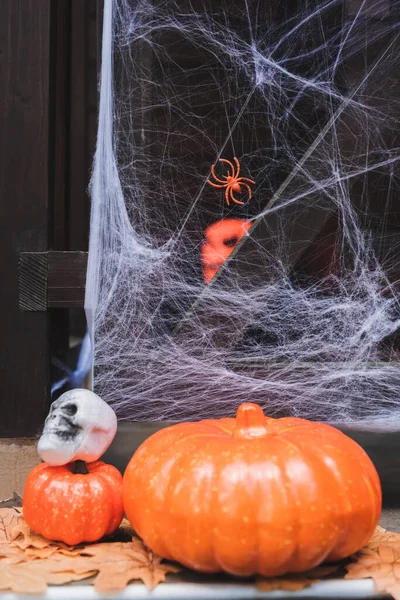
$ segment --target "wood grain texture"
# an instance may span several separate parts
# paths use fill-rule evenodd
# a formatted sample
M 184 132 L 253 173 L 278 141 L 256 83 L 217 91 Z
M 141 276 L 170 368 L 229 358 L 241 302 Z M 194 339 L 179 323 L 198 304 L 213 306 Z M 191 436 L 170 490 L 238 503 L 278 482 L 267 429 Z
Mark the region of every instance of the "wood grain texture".
M 69 120 L 70 124 L 69 133 L 69 162 L 68 219 L 69 223 L 68 244 L 64 249 L 73 250 L 87 250 L 89 235 L 89 210 L 88 187 L 90 177 L 92 158 L 95 148 L 95 142 L 97 127 L 97 84 L 96 51 L 97 42 L 96 35 L 96 0 L 87 0 L 83 2 L 71 1 L 71 27 L 69 76 L 70 86 Z
M 0 181 L 2 201 L 0 211 L 0 246 L 2 281 L 0 292 L 0 329 L 2 336 L 0 351 L 0 436 L 29 436 L 38 430 L 46 414 L 49 401 L 49 352 L 48 343 L 49 317 L 46 312 L 21 312 L 18 303 L 18 264 L 20 251 L 45 251 L 48 247 L 49 172 L 48 167 L 49 129 L 50 32 L 50 0 L 1 0 L 0 5 Z
M 50 167 L 49 172 L 50 184 L 53 192 L 52 201 L 49 206 L 50 211 L 51 229 L 49 237 L 50 247 L 54 250 L 65 250 L 68 236 L 67 223 L 67 217 L 68 165 L 68 130 L 69 126 L 68 109 L 70 100 L 69 91 L 69 62 L 70 26 L 70 0 L 53 0 L 52 4 L 51 27 L 51 53 L 50 57 L 52 73 L 50 85 L 50 115 L 52 130 L 50 153 Z
M 70 6 L 71 0 L 51 0 L 50 45 L 50 76 L 49 109 L 50 134 L 49 139 L 49 183 L 50 189 L 48 246 L 54 250 L 62 250 L 66 249 L 68 226 L 67 218 L 68 210 L 68 200 L 67 196 L 68 182 L 68 157 L 69 153 L 68 138 L 68 132 L 69 78 L 68 70 L 69 58 L 69 40 Z M 69 318 L 68 309 L 49 312 L 50 322 L 50 347 L 51 357 L 58 356 L 64 356 L 69 346 Z M 50 377 L 54 376 L 53 370 Z
M 86 146 L 87 142 L 86 113 L 82 108 L 86 106 L 86 63 L 84 59 L 86 51 L 86 38 L 87 30 L 86 23 L 87 1 L 83 2 L 72 2 L 71 7 L 71 51 L 70 62 L 71 100 L 69 108 L 70 127 L 69 136 L 69 143 L 71 151 L 69 159 L 70 178 L 69 187 L 69 201 L 70 225 L 68 250 L 86 249 L 88 236 L 87 213 L 87 207 L 88 203 L 86 198 L 89 175 L 89 167 Z
M 47 251 L 49 252 L 24 252 L 20 254 L 19 269 L 20 274 L 19 281 L 19 306 L 22 311 L 45 311 L 49 308 L 66 308 L 83 307 L 84 303 L 87 262 L 87 252 Z
M 48 257 L 47 253 L 34 253 L 24 252 L 20 254 L 19 267 L 19 306 L 22 311 L 47 311 L 47 292 L 48 270 Z
M 48 308 L 75 307 L 83 307 L 84 303 L 87 260 L 87 252 L 49 252 L 48 255 Z

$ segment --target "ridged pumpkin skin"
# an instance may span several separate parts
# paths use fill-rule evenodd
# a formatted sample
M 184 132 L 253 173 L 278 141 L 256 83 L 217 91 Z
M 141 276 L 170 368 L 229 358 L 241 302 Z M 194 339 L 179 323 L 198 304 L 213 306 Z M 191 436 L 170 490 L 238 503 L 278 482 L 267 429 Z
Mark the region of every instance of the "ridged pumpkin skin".
M 111 534 L 118 528 L 123 516 L 122 489 L 122 476 L 116 468 L 100 461 L 86 464 L 89 474 L 75 474 L 71 472 L 72 463 L 62 466 L 50 466 L 45 463 L 40 464 L 31 471 L 26 482 L 23 500 L 23 512 L 25 521 L 32 530 L 51 540 L 62 541 L 72 546 L 83 542 L 97 541 L 105 535 Z
M 204 572 L 225 571 L 238 576 L 261 575 L 274 576 L 307 570 L 327 560 L 332 561 L 349 556 L 368 542 L 379 520 L 381 509 L 381 490 L 378 475 L 370 459 L 358 444 L 331 426 L 294 418 L 271 419 L 264 416 L 259 406 L 248 403 L 240 406 L 235 419 L 230 418 L 175 425 L 158 432 L 146 440 L 133 456 L 124 474 L 123 493 L 125 511 L 135 530 L 152 550 L 165 558 Z

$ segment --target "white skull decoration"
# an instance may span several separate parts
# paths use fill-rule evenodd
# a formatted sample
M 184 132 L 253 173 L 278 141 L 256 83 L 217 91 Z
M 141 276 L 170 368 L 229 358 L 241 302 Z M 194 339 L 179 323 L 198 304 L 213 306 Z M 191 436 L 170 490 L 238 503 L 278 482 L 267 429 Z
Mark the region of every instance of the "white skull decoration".
M 66 392 L 57 399 L 51 406 L 49 414 L 45 422 L 43 432 L 39 440 L 37 450 L 41 459 L 50 465 L 55 466 L 63 465 L 76 460 L 82 460 L 86 462 L 92 462 L 98 459 L 106 450 L 114 439 L 117 428 L 117 416 L 110 406 L 94 393 L 85 389 L 75 389 Z

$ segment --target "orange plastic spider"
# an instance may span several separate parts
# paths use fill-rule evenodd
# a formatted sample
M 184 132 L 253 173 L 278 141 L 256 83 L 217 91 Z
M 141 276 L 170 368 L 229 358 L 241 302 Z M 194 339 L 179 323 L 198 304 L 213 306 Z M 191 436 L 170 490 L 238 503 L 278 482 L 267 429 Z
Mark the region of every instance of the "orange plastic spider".
M 230 204 L 230 200 L 240 205 L 244 205 L 245 203 L 235 198 L 234 192 L 242 193 L 241 185 L 242 186 L 247 189 L 249 199 L 252 199 L 252 191 L 249 184 L 255 184 L 255 181 L 248 178 L 239 177 L 240 171 L 240 164 L 238 159 L 234 156 L 234 160 L 236 165 L 236 173 L 235 171 L 235 167 L 232 162 L 222 158 L 218 161 L 226 164 L 230 167 L 231 173 L 228 171 L 227 175 L 224 175 L 225 181 L 217 177 L 215 173 L 215 164 L 211 168 L 211 173 L 217 184 L 207 179 L 207 183 L 216 188 L 226 188 L 225 197 L 228 207 Z

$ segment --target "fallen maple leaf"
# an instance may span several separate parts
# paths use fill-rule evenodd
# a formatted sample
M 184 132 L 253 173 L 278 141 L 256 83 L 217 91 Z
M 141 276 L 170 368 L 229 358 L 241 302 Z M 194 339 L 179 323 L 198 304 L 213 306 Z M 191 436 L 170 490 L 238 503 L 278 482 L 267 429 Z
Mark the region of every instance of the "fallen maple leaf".
M 23 522 L 23 519 L 20 508 L 0 508 L 0 544 L 8 544 L 12 538 L 12 530 L 18 525 Z
M 36 560 L 19 564 L 8 564 L 0 561 L 0 590 L 10 590 L 19 593 L 41 593 L 45 592 L 47 588 L 47 584 L 59 584 L 68 583 L 72 581 L 78 581 L 92 576 L 95 572 L 77 570 L 73 564 L 71 570 L 61 570 L 65 565 L 55 565 L 48 558 L 43 560 Z M 60 570 L 53 570 L 58 567 L 60 567 Z
M 128 560 L 138 562 L 139 566 L 147 564 L 149 560 L 149 552 L 140 539 L 135 537 L 129 542 L 116 542 L 112 543 L 112 556 L 110 556 L 110 543 L 107 542 L 91 544 L 83 548 L 81 552 L 86 556 L 91 557 L 101 563 L 107 561 L 110 563 L 115 563 Z
M 28 559 L 31 558 L 43 559 L 48 558 L 53 555 L 58 551 L 57 547 L 51 546 L 46 546 L 48 547 L 40 548 L 26 548 L 24 554 Z
M 7 563 L 12 564 L 16 564 L 30 560 L 32 560 L 26 556 L 25 552 L 19 549 L 6 544 L 0 544 L 0 559 L 4 560 Z
M 378 527 L 367 546 L 360 550 L 357 554 L 352 557 L 352 562 L 346 566 L 347 573 L 344 579 L 358 579 L 371 578 L 374 582 L 376 591 L 386 593 L 392 595 L 395 600 L 400 600 L 400 534 L 387 531 L 382 528 Z
M 12 545 L 18 547 L 23 550 L 29 548 L 44 549 L 54 544 L 42 536 L 30 530 L 30 529 L 23 520 L 11 530 L 10 542 L 11 540 Z
M 82 544 L 73 548 L 61 542 L 49 540 L 31 531 L 24 521 L 21 512 L 5 507 L 0 514 L 2 518 L 4 540 L 0 547 L 0 590 L 9 590 L 22 593 L 43 593 L 49 584 L 62 584 L 93 577 L 96 591 L 107 591 L 123 589 L 132 580 L 142 580 L 150 590 L 165 580 L 167 572 L 177 572 L 179 567 L 164 562 L 161 558 L 151 552 L 134 533 L 129 522 L 124 519 L 119 529 L 105 541 L 93 544 Z
M 33 532 L 26 524 L 23 520 L 18 525 L 11 530 L 10 539 L 11 539 L 10 546 L 12 548 L 18 548 L 24 551 L 26 556 L 34 558 L 46 558 L 56 553 L 59 553 L 68 556 L 77 556 L 82 554 L 84 546 L 71 547 L 64 543 L 46 539 L 42 536 Z
M 379 526 L 378 526 L 375 531 L 371 539 L 368 543 L 366 548 L 376 549 L 381 545 L 389 545 L 392 547 L 398 547 L 400 550 L 400 533 L 390 532 Z
M 162 563 L 161 557 L 149 556 L 148 564 L 136 565 L 134 561 L 131 562 L 122 560 L 117 564 L 112 565 L 104 564 L 95 580 L 94 584 L 95 590 L 102 593 L 119 590 L 125 588 L 132 580 L 142 580 L 148 589 L 153 589 L 160 583 L 165 581 L 167 572 L 174 573 L 180 571 L 179 567 L 166 563 Z
M 132 580 L 141 579 L 149 589 L 153 589 L 158 583 L 165 581 L 166 573 L 180 571 L 179 567 L 171 564 L 162 562 L 162 558 L 154 554 L 144 546 L 143 542 L 138 538 L 134 537 L 131 542 L 100 543 L 86 546 L 82 552 L 81 559 L 88 557 L 88 566 L 99 571 L 94 583 L 96 591 L 103 592 L 122 589 Z
M 24 573 L 21 569 L 19 565 L 12 565 L 5 563 L 0 563 L 0 590 L 10 590 L 19 593 L 42 593 L 46 591 L 47 585 L 46 580 L 34 569 Z

